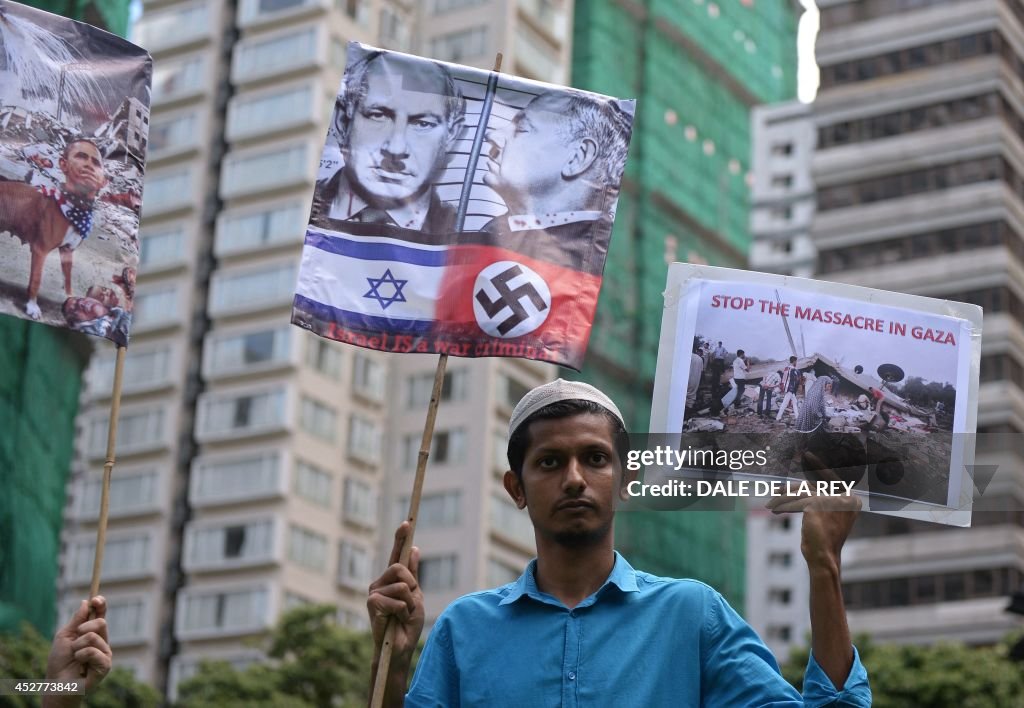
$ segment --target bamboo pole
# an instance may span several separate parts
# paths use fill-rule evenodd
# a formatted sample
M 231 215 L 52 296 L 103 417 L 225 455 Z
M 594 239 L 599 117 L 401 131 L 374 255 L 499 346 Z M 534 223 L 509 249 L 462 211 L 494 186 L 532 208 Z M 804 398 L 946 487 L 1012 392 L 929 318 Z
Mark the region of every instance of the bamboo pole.
M 90 617 L 92 617 L 91 599 L 99 594 L 100 577 L 104 553 L 109 507 L 109 491 L 112 472 L 115 462 L 115 450 L 123 374 L 123 369 L 126 350 L 126 346 L 120 345 L 117 348 L 107 441 L 106 456 L 102 482 L 100 508 L 93 568 L 89 594 L 90 606 Z M 87 668 L 83 666 L 82 676 L 86 676 Z
M 401 551 L 399 561 L 402 565 L 408 566 L 411 554 L 421 496 L 433 433 L 448 357 L 447 353 L 441 353 L 438 360 L 419 453 L 407 520 L 411 526 Z M 381 647 L 378 667 L 371 700 L 371 708 L 381 708 L 385 694 L 394 642 L 394 638 L 398 625 L 392 617 L 388 621 Z
M 421 496 L 433 433 L 448 357 L 448 353 L 441 353 L 438 360 L 419 453 L 407 520 L 411 526 L 401 549 L 399 562 L 408 567 L 412 549 Z M 483 140 L 497 82 L 497 72 L 500 72 L 503 57 L 499 51 L 496 56 L 493 70 L 495 74 L 490 77 L 479 124 L 475 135 L 456 218 L 456 232 L 462 229 L 468 203 L 469 192 Z M 382 708 L 387 683 L 397 624 L 392 617 L 388 621 L 380 649 L 380 655 L 370 703 L 371 708 Z

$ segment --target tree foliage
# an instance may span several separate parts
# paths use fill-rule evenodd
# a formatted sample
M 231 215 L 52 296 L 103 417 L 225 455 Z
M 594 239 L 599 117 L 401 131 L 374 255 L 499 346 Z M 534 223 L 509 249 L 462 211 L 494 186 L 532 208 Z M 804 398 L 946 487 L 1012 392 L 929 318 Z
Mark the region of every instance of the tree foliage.
M 873 695 L 873 708 L 1004 708 L 1024 705 L 1024 668 L 1009 658 L 1009 648 L 1022 637 L 1017 634 L 994 646 L 974 648 L 957 643 L 939 643 L 929 646 L 875 644 L 865 637 L 858 638 L 856 644 L 862 662 L 867 669 Z M 794 651 L 782 669 L 784 677 L 800 690 L 810 650 L 806 647 Z
M 45 677 L 46 664 L 50 649 L 50 641 L 46 639 L 30 624 L 24 622 L 18 635 L 0 635 L 0 677 L 16 679 L 40 679 Z M 117 667 L 115 654 L 115 667 L 94 692 L 90 694 L 85 702 L 91 708 L 155 708 L 161 704 L 161 697 L 155 689 L 134 679 L 130 671 Z M 0 696 L 0 708 L 37 708 L 40 704 L 40 696 Z
M 219 708 L 229 706 L 261 708 L 344 708 L 367 705 L 369 694 L 369 679 L 374 649 L 372 637 L 367 633 L 358 633 L 339 626 L 334 620 L 336 608 L 329 605 L 303 605 L 286 613 L 271 633 L 266 646 L 268 661 L 255 663 L 240 671 L 225 662 L 202 662 L 197 674 L 178 686 L 178 704 L 192 708 Z

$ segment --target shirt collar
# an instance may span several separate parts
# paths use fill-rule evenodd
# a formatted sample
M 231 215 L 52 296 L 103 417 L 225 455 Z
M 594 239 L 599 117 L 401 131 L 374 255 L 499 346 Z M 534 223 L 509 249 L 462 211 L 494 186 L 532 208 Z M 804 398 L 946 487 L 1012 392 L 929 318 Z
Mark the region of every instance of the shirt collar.
M 509 230 L 513 232 L 544 229 L 573 223 L 595 221 L 600 218 L 601 212 L 596 210 L 588 211 L 577 210 L 542 214 L 522 215 L 508 215 Z
M 535 577 L 537 562 L 535 557 L 528 565 L 525 571 L 511 586 L 508 594 L 498 605 L 504 605 L 513 603 L 525 596 L 544 603 L 562 605 L 557 599 L 550 595 L 539 590 Z M 604 589 L 610 585 L 614 585 L 622 592 L 639 592 L 636 577 L 636 572 L 620 553 L 614 551 L 615 559 L 611 573 L 599 589 L 589 597 L 584 600 L 579 606 L 587 606 L 593 604 Z

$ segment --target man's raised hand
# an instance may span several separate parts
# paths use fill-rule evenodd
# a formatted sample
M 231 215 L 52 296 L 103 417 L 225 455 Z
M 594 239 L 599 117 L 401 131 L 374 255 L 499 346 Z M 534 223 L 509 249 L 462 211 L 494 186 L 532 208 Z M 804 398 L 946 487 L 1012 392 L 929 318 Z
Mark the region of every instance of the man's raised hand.
M 420 637 L 425 619 L 423 594 L 418 581 L 419 549 L 414 546 L 411 552 L 408 568 L 399 562 L 401 551 L 410 530 L 409 521 L 403 521 L 396 531 L 394 545 L 390 556 L 388 569 L 369 586 L 367 606 L 375 644 L 380 649 L 389 617 L 394 617 L 397 625 L 394 637 L 394 656 L 410 659 Z
M 103 596 L 95 596 L 88 602 L 83 600 L 71 619 L 55 633 L 47 664 L 46 677 L 49 681 L 66 682 L 80 681 L 86 693 L 95 688 L 112 669 L 112 652 L 108 642 L 108 631 L 105 617 L 107 606 Z M 80 704 L 81 695 L 65 696 L 50 695 L 44 697 L 42 706 L 76 706 Z M 95 616 L 90 620 L 90 608 Z M 83 675 L 83 666 L 88 671 Z

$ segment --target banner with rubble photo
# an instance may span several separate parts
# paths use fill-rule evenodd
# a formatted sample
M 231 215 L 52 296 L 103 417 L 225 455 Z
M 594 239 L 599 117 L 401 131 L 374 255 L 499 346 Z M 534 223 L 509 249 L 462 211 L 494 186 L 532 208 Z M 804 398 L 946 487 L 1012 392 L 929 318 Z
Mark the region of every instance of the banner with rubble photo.
M 293 322 L 325 337 L 383 351 L 480 356 L 512 356 L 549 361 L 578 369 L 582 364 L 599 293 L 632 126 L 634 102 L 350 43 L 347 66 L 321 160 L 294 303 Z
M 82 331 L 126 345 L 132 314 L 139 249 L 138 232 L 148 131 L 152 62 L 146 51 L 114 35 L 91 26 L 5 0 L 0 0 L 0 313 Z
M 809 450 L 864 497 L 865 509 L 956 525 L 969 525 L 972 500 L 973 435 L 976 425 L 982 313 L 978 306 L 832 283 L 688 264 L 670 265 L 651 421 L 653 432 L 681 433 L 688 443 L 711 436 L 719 447 L 751 445 L 767 449 L 767 464 L 743 472 L 752 475 L 806 476 L 805 455 Z

